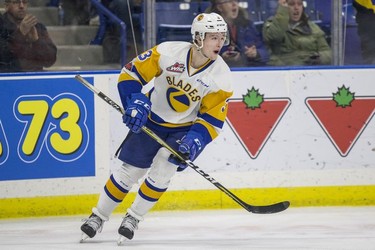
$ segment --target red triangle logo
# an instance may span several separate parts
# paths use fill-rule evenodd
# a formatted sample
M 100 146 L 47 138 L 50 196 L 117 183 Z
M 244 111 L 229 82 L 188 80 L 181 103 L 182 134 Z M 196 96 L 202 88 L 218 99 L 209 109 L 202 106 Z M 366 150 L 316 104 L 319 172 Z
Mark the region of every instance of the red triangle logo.
M 257 158 L 263 148 L 290 105 L 292 101 L 288 98 L 265 98 L 259 108 L 252 109 L 247 107 L 241 98 L 229 100 L 228 107 L 227 122 L 246 151 L 252 159 Z
M 347 156 L 354 145 L 374 115 L 375 109 L 375 97 L 355 97 L 349 106 L 344 107 L 338 106 L 336 102 L 330 97 L 314 97 L 312 98 L 306 98 L 305 102 L 307 106 L 338 152 L 343 157 Z

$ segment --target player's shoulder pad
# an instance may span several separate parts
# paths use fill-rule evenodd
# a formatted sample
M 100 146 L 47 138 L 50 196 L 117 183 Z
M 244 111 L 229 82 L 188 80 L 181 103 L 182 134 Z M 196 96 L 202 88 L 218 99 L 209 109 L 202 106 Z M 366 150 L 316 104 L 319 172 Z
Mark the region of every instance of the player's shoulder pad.
M 177 55 L 184 55 L 183 52 L 188 50 L 191 46 L 191 43 L 187 42 L 179 41 L 167 41 L 169 42 L 164 42 L 157 45 L 157 51 L 162 55 L 170 56 Z
M 211 75 L 212 79 L 214 80 L 218 88 L 219 88 L 224 91 L 228 92 L 232 92 L 233 90 L 232 81 L 233 83 L 232 74 L 232 73 L 229 67 L 222 58 L 223 57 L 219 56 L 215 62 L 215 67 L 212 68 Z

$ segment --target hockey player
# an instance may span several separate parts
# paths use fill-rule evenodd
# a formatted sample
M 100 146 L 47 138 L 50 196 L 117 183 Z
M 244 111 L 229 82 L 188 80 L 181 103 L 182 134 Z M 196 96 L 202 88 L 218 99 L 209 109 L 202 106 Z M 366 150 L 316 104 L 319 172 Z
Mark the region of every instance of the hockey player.
M 134 184 L 148 173 L 138 191 L 136 198 L 127 212 L 118 230 L 120 235 L 119 244 L 126 239 L 132 239 L 139 223 L 148 211 L 152 208 L 167 189 L 174 172 L 183 170 L 187 166 L 170 154 L 168 150 L 160 146 L 158 142 L 142 132 L 141 128 L 145 125 L 177 151 L 186 155 L 192 162 L 200 154 L 207 144 L 211 142 L 219 133 L 224 123 L 227 112 L 227 100 L 232 94 L 231 70 L 219 55 L 220 51 L 224 44 L 228 44 L 227 25 L 221 16 L 215 13 L 209 14 L 199 14 L 193 21 L 191 30 L 193 43 L 183 42 L 164 42 L 141 54 L 125 66 L 120 73 L 118 81 L 118 89 L 124 110 L 123 121 L 130 130 L 121 148 L 119 159 L 123 161 L 122 167 L 111 174 L 100 195 L 97 205 L 92 210 L 92 214 L 80 228 L 83 232 L 82 239 L 91 238 L 101 231 L 104 222 L 108 220 L 115 207 L 121 203 Z M 154 79 L 154 87 L 146 94 L 141 93 L 143 87 L 147 84 Z

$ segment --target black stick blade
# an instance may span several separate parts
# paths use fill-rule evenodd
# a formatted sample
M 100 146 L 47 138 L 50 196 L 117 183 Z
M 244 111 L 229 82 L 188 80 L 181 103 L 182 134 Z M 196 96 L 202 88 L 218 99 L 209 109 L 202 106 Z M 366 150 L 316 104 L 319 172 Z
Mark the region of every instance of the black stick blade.
M 260 214 L 269 214 L 281 212 L 285 210 L 290 206 L 290 202 L 288 201 L 283 201 L 285 202 L 276 203 L 271 205 L 259 206 L 250 206 L 248 210 L 249 211 L 253 213 Z

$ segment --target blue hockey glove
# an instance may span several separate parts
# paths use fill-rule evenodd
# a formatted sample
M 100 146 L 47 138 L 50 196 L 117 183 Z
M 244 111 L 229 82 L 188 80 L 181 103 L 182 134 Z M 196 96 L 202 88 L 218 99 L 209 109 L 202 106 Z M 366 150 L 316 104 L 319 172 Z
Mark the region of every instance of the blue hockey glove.
M 142 127 L 146 124 L 148 115 L 149 115 L 151 108 L 151 103 L 150 101 L 144 94 L 140 93 L 133 93 L 135 94 L 131 94 L 130 98 L 127 99 L 127 106 L 125 112 L 123 116 L 123 121 L 130 130 L 135 133 L 139 133 L 140 132 Z
M 194 131 L 189 131 L 181 140 L 178 150 L 181 154 L 191 161 L 194 161 L 202 151 L 204 149 L 205 145 L 202 136 L 198 133 Z M 187 164 L 183 161 L 182 161 L 175 156 L 171 155 L 168 160 L 174 164 L 179 166 L 177 170 L 178 172 L 182 171 L 187 168 Z

